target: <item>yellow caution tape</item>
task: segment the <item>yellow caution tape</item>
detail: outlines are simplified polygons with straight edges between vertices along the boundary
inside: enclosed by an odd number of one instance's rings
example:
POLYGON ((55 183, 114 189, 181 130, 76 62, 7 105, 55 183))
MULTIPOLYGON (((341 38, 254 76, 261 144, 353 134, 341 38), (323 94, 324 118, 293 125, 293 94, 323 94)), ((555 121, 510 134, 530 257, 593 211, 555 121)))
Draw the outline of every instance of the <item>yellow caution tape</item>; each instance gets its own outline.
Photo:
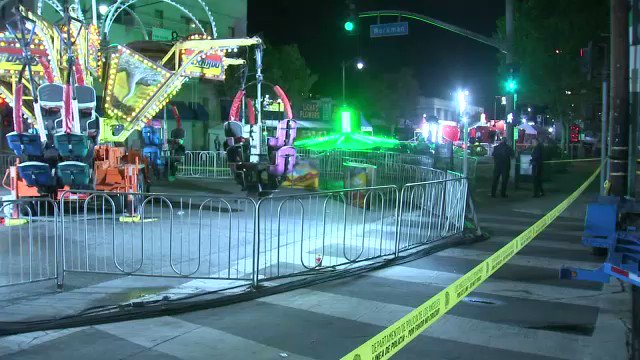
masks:
POLYGON ((120 222, 129 223, 152 222, 156 221, 159 219, 153 218, 149 218, 141 219, 140 215, 137 215, 133 216, 120 216, 119 219, 120 222))
POLYGON ((555 160, 551 160, 543 161, 543 163, 554 163, 573 162, 592 161, 599 161, 602 159, 598 158, 583 158, 579 159, 571 159, 555 160))
POLYGON ((22 218, 8 218, 4 219, 4 226, 18 226, 23 225, 28 223, 28 219, 22 218))
POLYGON ((388 359, 394 354, 401 349, 451 309, 462 299, 475 289, 541 232, 581 195, 588 186, 592 183, 599 173, 599 167, 584 184, 546 215, 499 250, 449 286, 399 320, 342 358, 344 360, 377 360, 388 359))

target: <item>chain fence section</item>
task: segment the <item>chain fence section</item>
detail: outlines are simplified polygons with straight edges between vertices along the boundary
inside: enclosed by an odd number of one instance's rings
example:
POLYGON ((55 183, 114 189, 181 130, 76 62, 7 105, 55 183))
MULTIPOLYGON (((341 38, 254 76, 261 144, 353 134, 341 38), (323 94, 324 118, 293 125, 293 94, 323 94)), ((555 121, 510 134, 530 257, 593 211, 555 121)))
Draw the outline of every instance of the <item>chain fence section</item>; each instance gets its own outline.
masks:
POLYGON ((428 244, 437 240, 461 233, 464 229, 464 223, 466 207, 467 186, 467 179, 460 177, 454 173, 448 173, 449 179, 422 183, 410 184, 403 187, 400 197, 399 209, 398 244, 398 251, 410 249, 414 247, 428 244))
POLYGON ((44 199, 29 199, 31 200, 8 201, 0 202, 0 286, 20 284, 52 279, 57 278, 58 228, 58 209, 57 204, 50 200, 44 199))
POLYGON ((0 202, 0 284, 0 286, 26 283, 56 278, 58 286, 62 286, 65 272, 229 280, 242 280, 255 286, 260 282, 288 276, 316 274, 327 268, 345 267, 383 257, 395 257, 402 251, 463 232, 467 190, 467 180, 456 173, 424 172, 420 166, 396 164, 416 169, 404 179, 435 180, 406 184, 401 189, 395 185, 330 191, 308 192, 262 198, 258 202, 248 197, 194 196, 181 194, 131 193, 68 190, 61 194, 59 203, 44 198, 0 202))
POLYGON ((231 171, 228 164, 226 153, 222 151, 186 151, 180 162, 178 164, 177 176, 186 177, 206 178, 217 179, 231 179, 232 177, 231 171))
POLYGON ((10 166, 14 166, 16 162, 17 158, 14 154, 2 153, 0 153, 0 178, 3 178, 5 175, 10 166))
POLYGON ((320 152, 303 149, 298 155, 299 159, 310 161, 320 174, 320 189, 329 189, 344 180, 347 171, 345 163, 375 165, 375 177, 372 181, 372 186, 388 186, 392 185, 399 186, 409 183, 438 180, 446 178, 446 172, 432 168, 434 164, 432 157, 400 153, 356 151, 345 151, 341 150, 320 152))
POLYGON ((395 236, 398 189, 394 186, 334 191, 264 198, 257 205, 257 219, 258 269, 255 281, 276 278, 324 268, 331 268, 393 254, 395 250, 395 236))
POLYGON ((198 197, 181 195, 86 192, 75 199, 67 199, 62 202, 62 232, 64 255, 64 270, 69 271, 169 277, 183 277, 236 280, 252 278, 254 240, 255 202, 248 198, 198 197))

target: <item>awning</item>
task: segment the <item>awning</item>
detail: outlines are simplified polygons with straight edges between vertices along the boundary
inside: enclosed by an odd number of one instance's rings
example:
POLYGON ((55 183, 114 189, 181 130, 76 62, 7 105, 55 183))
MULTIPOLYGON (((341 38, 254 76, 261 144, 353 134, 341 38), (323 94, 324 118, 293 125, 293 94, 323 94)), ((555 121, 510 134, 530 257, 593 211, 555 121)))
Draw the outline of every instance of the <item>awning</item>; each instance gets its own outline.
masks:
POLYGON ((366 120, 362 114, 361 113, 360 124, 361 122, 361 127, 360 131, 367 132, 371 131, 372 133, 373 129, 370 123, 366 120))
POLYGON ((518 129, 526 131, 525 132, 525 134, 536 135, 537 133, 537 131, 532 126, 527 123, 522 123, 519 127, 518 125, 518 129))

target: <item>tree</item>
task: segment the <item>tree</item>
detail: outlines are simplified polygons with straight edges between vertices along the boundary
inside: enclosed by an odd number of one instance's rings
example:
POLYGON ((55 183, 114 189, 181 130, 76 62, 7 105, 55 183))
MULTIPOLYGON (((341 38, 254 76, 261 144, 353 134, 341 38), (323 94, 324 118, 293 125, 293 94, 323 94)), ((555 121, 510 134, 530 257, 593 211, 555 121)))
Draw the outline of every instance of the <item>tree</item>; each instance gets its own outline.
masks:
POLYGON ((357 100, 358 106, 367 117, 374 118, 379 118, 388 126, 396 124, 399 119, 415 117, 419 93, 419 85, 411 68, 401 68, 398 71, 381 75, 368 75, 362 82, 362 87, 359 92, 357 100))
MULTIPOLYGON (((580 68, 580 49, 586 46, 592 40, 594 53, 604 39, 601 34, 607 33, 608 19, 608 2, 599 0, 524 0, 516 2, 515 33, 514 55, 520 70, 518 86, 518 102, 534 103, 548 106, 550 115, 562 124, 565 134, 569 124, 578 117, 585 119, 589 114, 581 109, 593 108, 593 106, 584 106, 585 102, 592 105, 598 102, 600 84, 598 80, 589 81, 580 68)), ((506 39, 504 18, 498 21, 498 37, 506 39)), ((503 82, 507 77, 507 68, 501 55, 500 77, 503 82)))
MULTIPOLYGON (((264 80, 275 85, 279 85, 285 92, 293 104, 298 104, 309 91, 318 78, 317 74, 312 74, 300 52, 296 44, 280 46, 271 46, 267 44, 264 50, 263 61, 263 70, 264 80)), ((254 52, 251 51, 243 56, 247 62, 246 68, 241 66, 234 66, 226 70, 226 81, 224 87, 224 93, 229 97, 234 97, 240 86, 243 70, 247 68, 246 82, 249 83, 255 80, 255 59, 254 52)), ((251 97, 255 97, 255 86, 246 90, 251 97)))
POLYGON ((309 94, 309 92, 314 83, 318 80, 318 76, 309 69, 296 44, 289 45, 268 47, 265 49, 264 64, 264 68, 265 80, 280 86, 289 97, 293 104, 299 104, 302 99, 309 94))

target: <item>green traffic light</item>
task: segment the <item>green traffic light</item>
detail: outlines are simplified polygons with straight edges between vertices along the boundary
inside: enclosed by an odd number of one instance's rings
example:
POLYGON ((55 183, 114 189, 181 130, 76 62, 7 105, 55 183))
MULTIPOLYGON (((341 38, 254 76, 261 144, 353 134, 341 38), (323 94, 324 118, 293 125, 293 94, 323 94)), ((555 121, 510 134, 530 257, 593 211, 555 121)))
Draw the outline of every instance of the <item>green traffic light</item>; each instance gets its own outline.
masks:
POLYGON ((354 30, 355 26, 353 22, 351 21, 347 21, 344 23, 344 27, 346 31, 350 32, 354 30))
POLYGON ((506 85, 507 91, 511 92, 515 92, 517 89, 518 85, 516 81, 512 79, 511 79, 507 81, 506 85))

